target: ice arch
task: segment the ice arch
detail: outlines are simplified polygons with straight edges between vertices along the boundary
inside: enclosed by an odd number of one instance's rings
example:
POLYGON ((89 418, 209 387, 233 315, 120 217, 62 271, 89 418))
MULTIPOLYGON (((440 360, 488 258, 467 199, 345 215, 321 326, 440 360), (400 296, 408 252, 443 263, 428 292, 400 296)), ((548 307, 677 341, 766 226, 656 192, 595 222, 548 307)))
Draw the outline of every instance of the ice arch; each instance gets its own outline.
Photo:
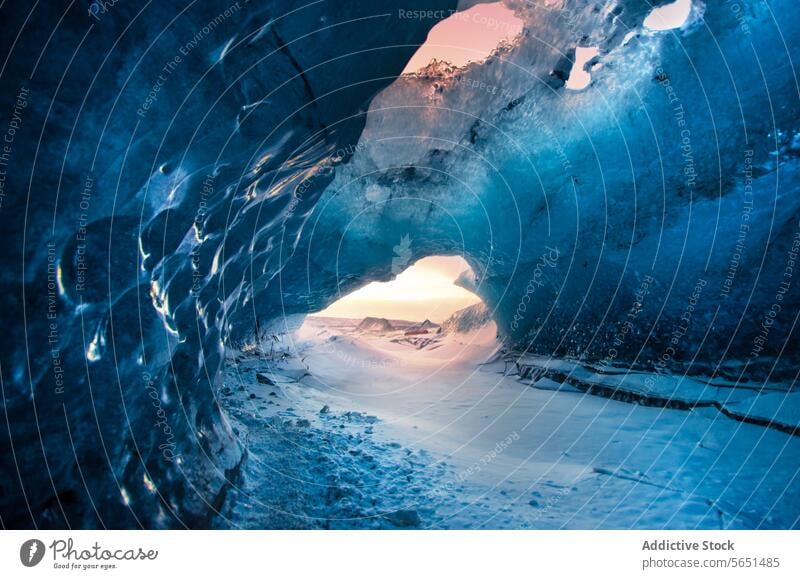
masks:
MULTIPOLYGON (((747 362, 752 375, 794 375, 798 352, 792 341, 798 289, 783 279, 797 240, 797 62, 800 32, 792 1, 742 1, 740 11, 725 3, 696 3, 679 31, 655 32, 641 26, 656 1, 616 0, 603 5, 581 0, 535 3, 507 0, 527 27, 518 43, 458 72, 445 67, 394 80, 435 20, 393 18, 395 4, 374 9, 365 3, 205 2, 135 8, 119 2, 96 22, 78 5, 62 16, 54 6, 37 7, 29 21, 8 23, 26 30, 3 74, 26 95, 25 131, 16 136, 14 195, 4 198, 10 267, 3 276, 6 331, 2 359, 3 398, 10 425, 2 437, 2 494, 19 525, 206 526, 242 459, 242 450, 215 402, 225 343, 245 341, 267 326, 318 309, 367 280, 389 279, 397 238, 408 235, 412 260, 435 254, 462 254, 483 282, 481 293, 511 346, 554 355, 602 359, 648 279, 648 298, 637 307, 630 340, 616 349, 618 363, 647 366, 672 351, 665 366, 733 371, 747 362), (564 91, 578 45, 599 47, 590 87, 580 92, 564 91)), ((455 2, 425 2, 418 9, 454 9, 455 2)))

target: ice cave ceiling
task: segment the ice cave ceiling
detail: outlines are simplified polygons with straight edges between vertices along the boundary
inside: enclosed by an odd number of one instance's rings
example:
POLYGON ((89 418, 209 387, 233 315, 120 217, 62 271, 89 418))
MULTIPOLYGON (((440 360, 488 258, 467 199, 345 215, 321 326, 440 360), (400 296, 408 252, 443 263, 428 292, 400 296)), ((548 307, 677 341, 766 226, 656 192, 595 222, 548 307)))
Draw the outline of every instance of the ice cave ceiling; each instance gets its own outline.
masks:
POLYGON ((689 17, 680 29, 654 32, 641 24, 659 0, 506 0, 525 30, 485 61, 457 69, 438 63, 413 75, 398 76, 439 17, 400 17, 401 11, 456 11, 456 0, 385 2, 208 1, 161 3, 47 3, 9 15, 2 41, 8 57, 0 72, 7 87, 1 109, 19 117, 2 198, 4 236, 2 386, 6 412, 16 417, 2 435, 1 495, 18 497, 13 516, 28 525, 57 526, 81 513, 90 527, 205 525, 243 454, 215 400, 226 343, 243 343, 262 331, 280 331, 366 282, 391 278, 397 243, 407 238, 407 264, 428 255, 463 255, 476 274, 470 283, 490 308, 509 347, 557 356, 604 359, 621 328, 638 337, 614 349, 614 364, 672 369, 795 377, 798 357, 795 327, 799 292, 794 271, 800 237, 798 82, 793 64, 800 56, 800 23, 793 0, 693 1, 689 17), (579 92, 564 87, 577 47, 596 47, 589 86, 579 92))

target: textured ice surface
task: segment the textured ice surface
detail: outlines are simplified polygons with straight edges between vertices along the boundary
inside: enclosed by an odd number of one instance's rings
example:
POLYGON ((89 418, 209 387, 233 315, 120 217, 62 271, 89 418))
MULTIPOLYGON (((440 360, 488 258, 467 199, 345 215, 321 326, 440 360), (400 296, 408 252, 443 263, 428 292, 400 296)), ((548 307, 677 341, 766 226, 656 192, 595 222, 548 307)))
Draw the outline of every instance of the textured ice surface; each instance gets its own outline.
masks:
MULTIPOLYGON (((656 2, 646 0, 507 2, 527 27, 522 36, 485 62, 457 70, 441 65, 395 80, 434 20, 397 20, 395 4, 321 2, 307 6, 277 1, 117 4, 98 17, 87 16, 85 2, 62 12, 55 3, 3 16, 4 28, 24 31, 4 67, 2 111, 14 111, 20 90, 30 91, 13 146, 13 172, 4 184, 2 387, 9 427, 0 436, 4 524, 33 526, 204 526, 222 502, 243 452, 217 402, 226 343, 241 347, 300 324, 302 314, 323 309, 338 296, 427 255, 462 254, 476 273, 475 285, 510 347, 594 363, 723 374, 730 380, 790 380, 797 370, 797 281, 793 279, 798 239, 798 89, 793 63, 800 59, 800 19, 791 0, 741 0, 737 12, 726 2, 695 2, 685 25, 673 31, 649 31, 641 24, 656 2), (598 47, 587 89, 572 92, 564 87, 578 45, 598 47)), ((455 8, 454 0, 410 1, 403 8, 455 8)), ((1 35, 7 54, 17 34, 1 35)))
MULTIPOLYGON (((797 122, 796 78, 784 55, 795 50, 767 30, 778 5, 755 2, 747 10, 759 32, 742 41, 741 23, 726 5, 696 3, 683 28, 668 33, 641 30, 636 10, 574 12, 567 27, 562 11, 530 7, 528 24, 538 41, 528 40, 478 67, 402 77, 373 101, 361 142, 367 144, 335 178, 324 214, 348 224, 340 255, 370 231, 410 234, 413 252, 463 252, 478 277, 478 290, 511 340, 543 353, 604 358, 623 323, 630 323, 629 338, 614 348, 616 358, 647 367, 664 355, 667 367, 682 368, 689 362, 710 372, 733 361, 751 359, 747 372, 793 375, 797 352, 786 340, 794 325, 798 292, 781 287, 786 267, 793 269, 798 237, 797 161, 791 145, 797 122), (578 44, 600 47, 591 87, 581 92, 563 91, 557 54, 578 44), (348 206, 359 206, 358 219, 352 223, 348 206), (772 324, 771 306, 785 312, 772 324), (681 333, 676 349, 670 343, 675 332, 681 333)), ((782 39, 797 31, 795 18, 789 18, 782 39)))
MULTIPOLYGON (((305 312, 307 288, 299 266, 280 275, 325 187, 356 145, 369 99, 398 75, 434 22, 410 20, 398 25, 395 8, 378 10, 363 2, 216 1, 139 4, 120 2, 92 17, 83 1, 63 10, 53 1, 32 11, 3 9, 3 54, 12 54, 3 69, 3 114, 12 111, 18 89, 29 93, 13 146, 13 173, 4 181, 3 230, 4 345, 2 349, 3 400, 10 425, 0 437, 3 465, 0 476, 4 524, 34 526, 206 526, 242 459, 242 450, 216 403, 225 339, 242 339, 255 333, 253 311, 258 311, 266 333, 274 317, 285 327, 280 296, 283 292, 291 310, 305 312)), ((403 8, 455 8, 454 1, 411 0, 403 8)))
POLYGON ((443 322, 442 329, 444 332, 465 333, 481 328, 490 323, 492 318, 484 303, 478 303, 458 311, 443 322))

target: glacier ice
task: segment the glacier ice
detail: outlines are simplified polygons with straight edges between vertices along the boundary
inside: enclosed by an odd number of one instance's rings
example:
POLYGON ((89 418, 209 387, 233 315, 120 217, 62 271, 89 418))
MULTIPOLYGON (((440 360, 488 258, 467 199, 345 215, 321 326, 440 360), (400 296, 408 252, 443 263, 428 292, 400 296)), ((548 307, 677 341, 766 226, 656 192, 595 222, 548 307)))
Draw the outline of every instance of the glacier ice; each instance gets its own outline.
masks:
MULTIPOLYGON (((794 277, 800 234, 798 87, 794 63, 800 58, 800 21, 790 0, 695 1, 680 28, 657 32, 642 25, 653 8, 669 1, 506 0, 526 29, 485 61, 457 68, 438 62, 414 74, 398 76, 435 20, 398 20, 396 4, 208 1, 185 6, 116 4, 103 14, 87 16, 85 2, 61 14, 55 3, 9 17, 2 25, 21 34, 4 34, 3 111, 19 111, 2 204, 5 217, 2 387, 8 429, 3 429, 1 487, 7 522, 48 528, 76 520, 87 526, 204 526, 221 503, 244 454, 218 404, 225 348, 298 326, 303 317, 370 281, 390 279, 398 242, 409 239, 407 264, 429 255, 463 255, 475 273, 474 284, 509 347, 526 353, 661 371, 725 376, 735 381, 794 380, 797 366, 798 283, 794 277), (577 47, 598 47, 587 66, 592 82, 580 92, 566 89, 577 47)), ((454 10, 455 0, 410 0, 403 8, 454 10)))

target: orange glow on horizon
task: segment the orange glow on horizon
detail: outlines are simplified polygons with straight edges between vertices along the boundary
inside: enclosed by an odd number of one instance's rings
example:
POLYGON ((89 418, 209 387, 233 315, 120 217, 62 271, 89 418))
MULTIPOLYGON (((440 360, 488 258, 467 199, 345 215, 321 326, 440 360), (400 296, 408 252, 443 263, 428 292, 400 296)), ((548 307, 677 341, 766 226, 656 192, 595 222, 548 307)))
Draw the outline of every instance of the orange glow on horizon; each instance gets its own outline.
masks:
POLYGON ((389 282, 373 282, 340 299, 324 310, 313 315, 323 317, 331 317, 360 319, 367 316, 414 321, 421 321, 427 319, 436 322, 441 322, 458 310, 480 302, 477 296, 453 283, 463 271, 468 270, 470 266, 459 256, 434 256, 421 259, 389 282))

